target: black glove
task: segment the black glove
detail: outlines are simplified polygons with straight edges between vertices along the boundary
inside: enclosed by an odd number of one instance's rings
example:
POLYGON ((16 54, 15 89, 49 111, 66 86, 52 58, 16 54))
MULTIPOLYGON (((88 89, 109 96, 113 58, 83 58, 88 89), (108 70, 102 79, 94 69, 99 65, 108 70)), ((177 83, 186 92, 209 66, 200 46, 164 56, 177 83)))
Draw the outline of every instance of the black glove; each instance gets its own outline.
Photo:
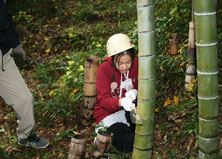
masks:
POLYGON ((23 67, 25 65, 25 61, 26 53, 22 47, 20 43, 19 45, 12 50, 12 57, 13 57, 15 62, 18 67, 23 67))

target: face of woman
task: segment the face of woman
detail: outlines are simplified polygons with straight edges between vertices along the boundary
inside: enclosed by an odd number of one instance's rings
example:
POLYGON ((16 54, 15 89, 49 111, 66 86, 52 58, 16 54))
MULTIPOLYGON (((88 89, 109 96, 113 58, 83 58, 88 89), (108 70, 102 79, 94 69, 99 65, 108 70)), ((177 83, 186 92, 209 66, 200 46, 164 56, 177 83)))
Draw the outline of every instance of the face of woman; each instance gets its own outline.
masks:
POLYGON ((132 58, 127 54, 124 55, 120 57, 118 58, 120 59, 114 58, 114 62, 117 69, 119 71, 122 73, 126 73, 131 67, 132 63, 132 58))

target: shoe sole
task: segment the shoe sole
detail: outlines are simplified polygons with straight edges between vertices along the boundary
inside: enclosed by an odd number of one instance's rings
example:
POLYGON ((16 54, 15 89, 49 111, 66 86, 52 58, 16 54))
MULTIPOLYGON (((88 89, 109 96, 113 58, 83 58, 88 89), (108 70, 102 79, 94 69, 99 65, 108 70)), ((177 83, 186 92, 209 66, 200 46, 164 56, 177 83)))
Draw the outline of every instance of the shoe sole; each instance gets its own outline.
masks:
POLYGON ((29 147, 40 149, 43 149, 49 146, 49 143, 46 145, 42 147, 36 147, 31 145, 18 143, 19 145, 29 147))

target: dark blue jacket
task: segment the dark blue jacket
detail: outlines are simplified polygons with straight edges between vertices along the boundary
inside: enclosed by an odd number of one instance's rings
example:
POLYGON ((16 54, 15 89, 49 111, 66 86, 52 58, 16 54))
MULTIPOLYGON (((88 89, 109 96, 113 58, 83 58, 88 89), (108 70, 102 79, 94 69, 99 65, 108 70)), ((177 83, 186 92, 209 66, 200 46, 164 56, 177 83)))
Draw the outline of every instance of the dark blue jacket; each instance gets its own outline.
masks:
POLYGON ((2 56, 8 52, 10 48, 15 48, 19 43, 18 37, 16 32, 14 23, 12 21, 11 13, 10 15, 7 7, 3 0, 0 0, 0 49, 2 52, 2 56))

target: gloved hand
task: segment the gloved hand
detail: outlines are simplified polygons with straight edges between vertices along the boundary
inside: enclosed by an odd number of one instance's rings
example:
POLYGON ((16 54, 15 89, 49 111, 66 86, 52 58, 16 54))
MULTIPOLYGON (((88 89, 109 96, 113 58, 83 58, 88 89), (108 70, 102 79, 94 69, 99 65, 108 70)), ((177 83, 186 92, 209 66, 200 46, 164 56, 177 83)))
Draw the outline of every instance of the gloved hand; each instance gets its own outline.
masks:
POLYGON ((133 102, 137 97, 138 93, 136 89, 131 89, 133 90, 129 90, 129 91, 125 93, 125 97, 131 98, 133 102))
POLYGON ((121 99, 119 100, 121 100, 120 103, 120 104, 126 111, 130 111, 132 109, 133 105, 132 99, 128 98, 129 97, 125 97, 121 99))
POLYGON ((12 57, 13 57, 15 62, 18 67, 22 67, 25 63, 25 61, 26 53, 22 47, 20 43, 19 45, 12 50, 12 57))

